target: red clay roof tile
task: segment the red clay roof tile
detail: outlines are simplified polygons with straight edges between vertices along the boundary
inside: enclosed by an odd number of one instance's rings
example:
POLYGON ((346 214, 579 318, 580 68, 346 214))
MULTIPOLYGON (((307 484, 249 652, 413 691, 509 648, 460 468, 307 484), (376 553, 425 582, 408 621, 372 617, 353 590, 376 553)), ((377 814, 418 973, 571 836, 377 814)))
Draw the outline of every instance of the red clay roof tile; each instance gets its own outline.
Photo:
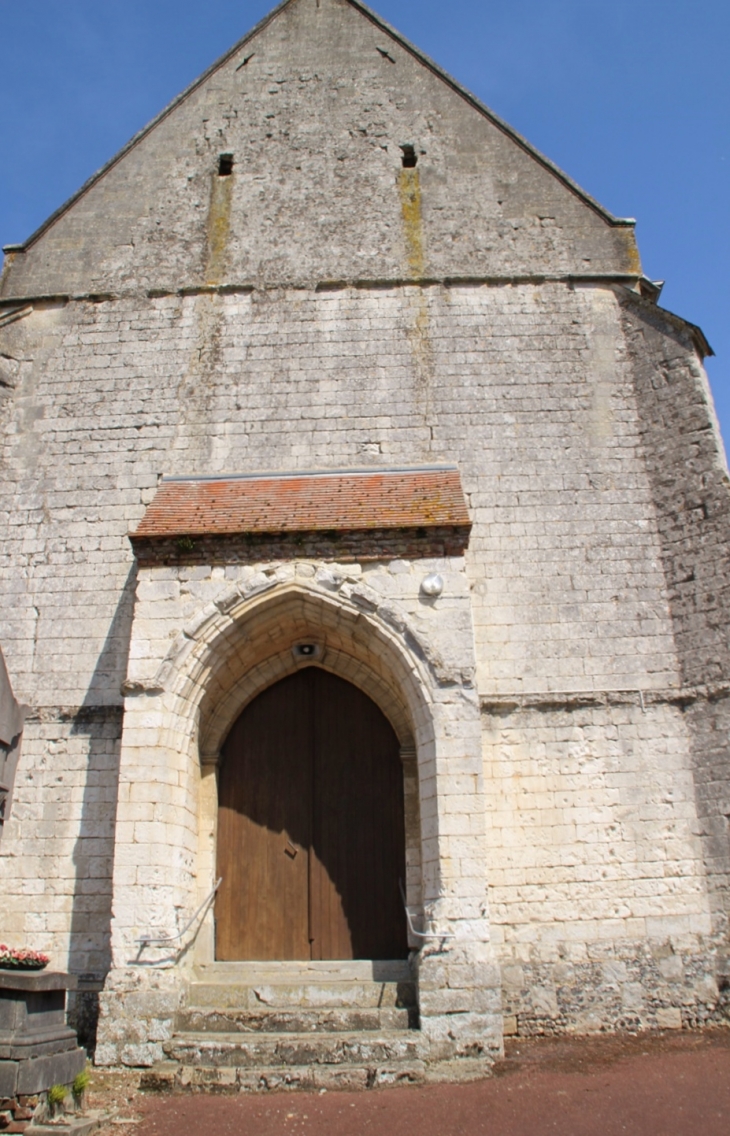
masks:
POLYGON ((385 469, 240 476, 214 478, 164 478, 133 537, 146 538, 218 534, 267 533, 302 531, 425 528, 437 526, 471 526, 457 467, 442 466, 392 470, 385 469))

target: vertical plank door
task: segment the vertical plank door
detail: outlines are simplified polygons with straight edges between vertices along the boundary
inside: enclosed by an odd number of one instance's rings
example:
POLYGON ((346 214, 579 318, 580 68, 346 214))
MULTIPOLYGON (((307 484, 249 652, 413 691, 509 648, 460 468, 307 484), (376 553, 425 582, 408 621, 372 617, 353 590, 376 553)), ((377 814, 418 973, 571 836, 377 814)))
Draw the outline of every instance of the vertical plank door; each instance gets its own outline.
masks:
POLYGON ((245 710, 232 729, 224 747, 219 778, 219 807, 217 863, 222 882, 216 901, 216 957, 220 960, 302 960, 310 958, 308 889, 312 804, 312 699, 302 673, 297 673, 265 690, 245 710))
POLYGON ((224 747, 219 787, 218 874, 224 878, 216 903, 216 954, 218 959, 386 959, 407 955, 406 926, 397 882, 406 875, 402 769, 397 738, 380 709, 357 687, 319 668, 311 666, 279 682, 257 697, 241 715, 224 747))
POLYGON ((387 719, 367 695, 351 684, 323 670, 312 670, 314 701, 314 751, 313 844, 310 862, 312 957, 316 959, 395 959, 408 954, 405 921, 398 881, 405 878, 405 846, 402 766, 397 738, 387 719))

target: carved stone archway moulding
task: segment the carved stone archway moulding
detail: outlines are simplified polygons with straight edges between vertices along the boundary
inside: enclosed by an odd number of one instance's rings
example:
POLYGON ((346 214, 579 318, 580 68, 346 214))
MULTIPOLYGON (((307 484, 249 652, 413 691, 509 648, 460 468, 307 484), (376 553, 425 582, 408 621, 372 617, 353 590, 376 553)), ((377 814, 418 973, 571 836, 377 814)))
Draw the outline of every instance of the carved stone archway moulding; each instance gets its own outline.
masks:
MULTIPOLYGON (((348 587, 344 576, 320 572, 320 581, 306 584, 289 579, 285 568, 226 592, 187 623, 152 683, 153 690, 167 681, 163 702, 170 700, 170 736, 161 738, 164 745, 179 744, 181 731, 190 739, 190 761, 200 761, 198 876, 204 893, 215 876, 218 798, 215 775, 225 737, 245 707, 266 688, 309 663, 295 656, 293 648, 304 640, 317 646, 316 665, 358 686, 378 705, 393 727, 400 744, 403 764, 407 859, 406 882, 407 903, 417 916, 423 913, 421 817, 417 752, 427 761, 433 750, 427 677, 423 659, 405 659, 397 642, 398 628, 407 629, 406 614, 391 604, 387 609, 389 622, 380 627, 376 608, 365 614, 358 602, 372 606, 378 596, 361 585, 341 599, 337 593, 348 587)), ((194 957, 198 963, 211 963, 214 953, 211 920, 197 939, 194 957)), ((412 937, 411 947, 421 945, 412 937)))
POLYGON ((288 669, 282 657, 298 639, 307 637, 322 645, 321 665, 345 677, 359 667, 360 677, 356 682, 385 712, 402 744, 412 744, 415 723, 431 700, 431 687, 474 686, 474 668, 451 666, 397 602, 382 596, 365 583, 355 583, 336 570, 321 568, 310 582, 296 576, 292 565, 256 572, 215 598, 185 623, 153 677, 128 678, 122 691, 127 695, 173 696, 180 702, 176 709, 181 720, 193 722, 199 709, 201 718, 195 723, 201 754, 209 760, 216 754, 237 714, 227 715, 224 706, 235 701, 239 714, 247 702, 266 686, 299 666, 293 659, 288 669), (268 659, 281 655, 282 663, 267 673, 268 659), (399 687, 410 695, 407 703, 394 692, 399 687))
MULTIPOLYGON (((374 602, 363 586, 348 594, 272 580, 273 587, 252 601, 244 599, 230 610, 228 617, 243 633, 231 641, 222 627, 218 633, 228 650, 224 657, 213 658, 203 697, 199 705, 198 742, 202 761, 214 758, 238 714, 264 688, 307 663, 295 657, 292 647, 305 640, 319 647, 316 664, 356 684, 374 700, 391 723, 402 746, 414 745, 415 722, 421 720, 421 730, 431 717, 424 711, 430 699, 421 659, 404 660, 397 625, 386 622, 377 608, 369 611, 362 601, 374 602)), ((391 605, 388 615, 406 628, 406 615, 391 605)), ((219 655, 219 647, 211 646, 211 656, 219 655)), ((185 696, 189 690, 185 683, 180 692, 185 696)))
MULTIPOLYGON (((318 645, 317 665, 353 683, 371 697, 391 723, 400 743, 403 763, 408 867, 406 885, 409 906, 419 915, 423 910, 421 830, 418 753, 423 764, 433 758, 429 686, 437 680, 423 648, 413 654, 420 637, 400 605, 383 601, 373 589, 335 570, 322 569, 310 578, 293 578, 289 565, 251 575, 235 587, 228 587, 186 622, 151 682, 127 682, 128 695, 146 695, 142 702, 149 712, 151 699, 162 702, 166 727, 159 736, 162 746, 200 763, 198 873, 198 892, 205 893, 214 879, 217 797, 214 775, 222 744, 240 713, 262 690, 304 665, 295 658, 292 647, 303 639, 318 645)), ((211 928, 199 938, 196 960, 209 963, 213 955, 211 928)), ((445 678, 445 663, 435 658, 436 673, 445 678)), ((421 773, 433 784, 433 769, 421 773)))

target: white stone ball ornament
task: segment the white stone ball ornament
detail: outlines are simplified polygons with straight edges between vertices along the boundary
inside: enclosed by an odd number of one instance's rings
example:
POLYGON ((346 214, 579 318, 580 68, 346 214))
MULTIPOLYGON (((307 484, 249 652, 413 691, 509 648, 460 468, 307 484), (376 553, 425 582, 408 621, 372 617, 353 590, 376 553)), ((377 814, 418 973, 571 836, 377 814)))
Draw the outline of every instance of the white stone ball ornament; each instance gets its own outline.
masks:
POLYGON ((438 573, 431 573, 424 578, 421 584, 421 590, 423 594, 431 598, 437 598, 442 595, 444 587, 444 580, 438 573))

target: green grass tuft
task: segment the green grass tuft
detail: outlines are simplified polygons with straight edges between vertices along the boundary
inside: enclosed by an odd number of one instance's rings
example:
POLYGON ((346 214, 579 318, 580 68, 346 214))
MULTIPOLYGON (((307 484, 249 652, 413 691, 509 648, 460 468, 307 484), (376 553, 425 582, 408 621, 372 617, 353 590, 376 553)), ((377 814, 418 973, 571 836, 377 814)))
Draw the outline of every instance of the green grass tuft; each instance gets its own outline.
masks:
POLYGON ((91 1077, 88 1067, 80 1072, 73 1081, 72 1089, 73 1098, 77 1101, 82 1097, 89 1085, 91 1077))
POLYGON ((48 1091, 48 1104, 54 1107, 62 1105, 65 1100, 68 1093, 68 1090, 66 1086, 61 1084, 54 1084, 48 1091))

